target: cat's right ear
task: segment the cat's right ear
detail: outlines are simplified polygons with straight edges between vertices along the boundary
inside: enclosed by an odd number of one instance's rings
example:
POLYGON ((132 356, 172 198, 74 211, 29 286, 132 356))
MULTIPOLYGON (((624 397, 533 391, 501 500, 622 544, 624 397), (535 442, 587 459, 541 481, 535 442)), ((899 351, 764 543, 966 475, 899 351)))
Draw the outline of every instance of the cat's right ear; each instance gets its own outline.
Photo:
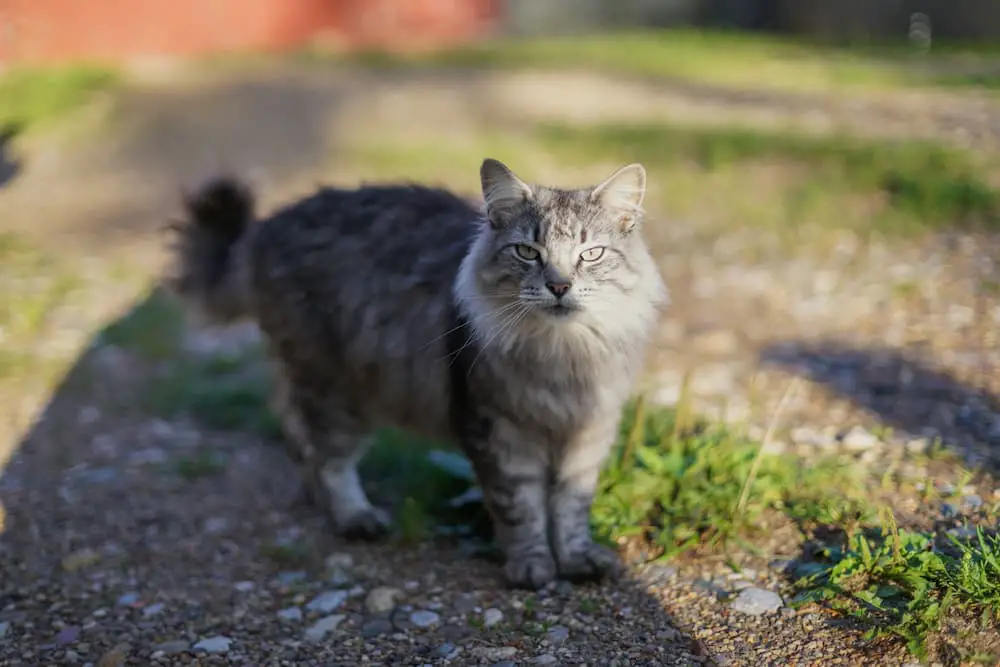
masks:
POLYGON ((489 220, 494 227, 504 226, 522 203, 532 197, 532 192, 530 186, 521 180, 505 165, 499 161, 488 157, 482 163, 480 172, 482 191, 489 220))

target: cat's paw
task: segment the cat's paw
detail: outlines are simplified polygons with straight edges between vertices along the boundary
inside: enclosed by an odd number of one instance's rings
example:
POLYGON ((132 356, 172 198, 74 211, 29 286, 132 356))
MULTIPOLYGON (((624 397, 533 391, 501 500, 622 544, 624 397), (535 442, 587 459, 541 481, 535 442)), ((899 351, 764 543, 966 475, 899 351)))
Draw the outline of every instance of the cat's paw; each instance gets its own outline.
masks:
POLYGON ((386 511, 373 507, 358 511, 345 518, 336 521, 335 526, 338 533, 347 539, 356 540, 375 540, 386 536, 389 532, 392 520, 386 511))
POLYGON ((576 583, 601 580, 607 575, 616 573, 622 565, 617 552, 612 549, 593 542, 588 542, 571 552, 566 554, 559 559, 558 566, 558 574, 560 578, 576 583))
POLYGON ((514 588, 537 590, 554 581, 557 575, 557 567, 554 559, 547 553, 542 554, 534 554, 514 559, 509 559, 504 568, 505 575, 508 582, 514 588))

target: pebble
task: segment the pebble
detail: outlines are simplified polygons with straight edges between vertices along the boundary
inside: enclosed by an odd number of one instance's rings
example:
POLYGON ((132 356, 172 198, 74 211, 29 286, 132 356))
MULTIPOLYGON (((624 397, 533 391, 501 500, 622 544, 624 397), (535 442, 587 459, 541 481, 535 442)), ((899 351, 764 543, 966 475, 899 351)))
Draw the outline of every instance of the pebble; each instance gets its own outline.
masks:
POLYGON ((220 635, 200 640, 191 649, 195 651, 200 651, 211 654, 224 654, 229 652, 232 641, 230 638, 220 635))
POLYGON ((304 580, 308 577, 305 571, 287 571, 286 572, 282 572, 277 575, 277 579, 280 585, 287 586, 304 580))
POLYGON ((546 636, 550 644, 557 646, 565 642, 569 637, 569 632, 568 628, 561 626, 554 626, 547 631, 546 636))
POLYGON ((517 648, 509 646, 501 647, 478 647, 473 651, 477 657, 488 660, 497 661, 506 660, 513 657, 517 654, 517 648))
POLYGON ((757 616, 778 611, 783 605, 783 600, 777 593, 759 588, 748 588, 741 591, 731 605, 732 610, 745 614, 757 616))
POLYGON ((440 620, 440 616, 436 613, 432 611, 422 610, 414 611, 410 616, 410 621, 416 626, 422 628, 428 628, 437 624, 440 620))
POLYGON ((336 590, 338 591, 329 591, 322 593, 312 600, 306 607, 308 611, 320 613, 324 614, 328 614, 339 608, 348 598, 348 591, 336 590))
POLYGON ((397 588, 387 587, 378 587, 370 591, 365 600, 365 606, 368 612, 372 614, 384 614, 392 611, 404 596, 403 592, 397 588))
POLYGON ((302 620, 303 616, 302 608, 295 606, 280 610, 277 613, 278 618, 287 621, 293 622, 302 620))
POLYGON ((558 663, 558 659, 554 656, 550 654, 543 654, 538 656, 533 660, 533 664, 540 665, 552 665, 558 663))
POLYGON ((962 499, 962 504, 967 508, 973 510, 979 509, 984 503, 982 497, 976 494, 967 494, 962 499))
POLYGON ((92 549, 86 548, 74 552, 68 555, 63 559, 61 564, 62 568, 65 572, 71 573, 94 564, 100 560, 100 555, 92 549))
POLYGON ((346 617, 343 615, 331 615, 322 618, 317 621, 305 631, 305 637, 307 641, 314 642, 320 641, 330 632, 334 631, 346 617))
POLYGON ((2 638, 8 633, 10 626, 9 622, 3 621, 5 622, 0 622, 0 638, 2 638))
POLYGON ((246 593, 252 591, 255 587, 255 583, 251 581, 241 581, 234 584, 235 590, 246 593))
POLYGON ((81 631, 81 628, 77 626, 69 626, 59 632, 55 639, 55 644, 58 646, 63 646, 75 642, 78 638, 81 631))
POLYGON ((875 447, 879 444, 879 439, 873 434, 859 426, 855 426, 844 435, 842 439, 842 444, 848 451, 855 452, 862 452, 867 451, 875 447))
POLYGON ((134 605, 139 601, 140 597, 138 593, 134 592, 130 592, 125 594, 124 594, 118 598, 117 603, 120 606, 130 606, 134 605))
POLYGON ((504 616, 501 610, 494 608, 489 608, 484 611, 483 616, 483 625, 487 628, 491 627, 499 623, 503 620, 504 616))
POLYGON ((369 638, 392 633, 394 629, 393 623, 386 619, 379 618, 369 620, 362 625, 361 631, 362 637, 369 638))
POLYGON ((166 655, 170 655, 188 651, 190 644, 187 640, 171 640, 159 644, 154 647, 154 652, 161 652, 166 655))
POLYGON ((456 657, 461 653, 462 649, 450 643, 445 643, 438 647, 435 652, 438 656, 445 660, 450 660, 456 657))
POLYGON ((151 617, 156 615, 160 613, 164 608, 164 603, 155 603, 148 606, 143 609, 142 613, 144 617, 151 617))

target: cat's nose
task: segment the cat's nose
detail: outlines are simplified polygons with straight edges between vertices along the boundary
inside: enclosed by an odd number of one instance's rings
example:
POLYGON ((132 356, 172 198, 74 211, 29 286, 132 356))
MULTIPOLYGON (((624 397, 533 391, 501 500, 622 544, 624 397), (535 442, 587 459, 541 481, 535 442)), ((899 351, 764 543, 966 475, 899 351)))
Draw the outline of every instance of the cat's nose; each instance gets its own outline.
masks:
POLYGON ((569 290, 572 284, 568 282, 545 282, 546 286, 551 293, 558 298, 562 298, 569 290))

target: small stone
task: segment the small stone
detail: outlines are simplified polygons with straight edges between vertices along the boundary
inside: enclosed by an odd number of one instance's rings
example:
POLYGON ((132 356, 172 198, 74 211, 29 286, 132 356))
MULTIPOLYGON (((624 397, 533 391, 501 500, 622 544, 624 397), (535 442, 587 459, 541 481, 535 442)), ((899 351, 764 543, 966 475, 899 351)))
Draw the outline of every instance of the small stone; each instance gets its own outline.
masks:
POLYGON ((145 607, 142 611, 143 617, 151 617, 156 615, 160 613, 164 608, 164 603, 156 603, 145 607))
POLYGON ((232 641, 230 638, 223 636, 215 636, 198 641, 193 647, 193 651, 200 651, 211 654, 224 654, 229 652, 232 641))
POLYGON ((120 606, 132 606, 139 602, 140 597, 138 593, 134 592, 130 592, 125 594, 124 594, 118 598, 117 603, 120 606))
POLYGON ((516 662, 504 660, 499 662, 494 663, 489 667, 517 667, 516 662))
POLYGON ((702 332, 698 334, 691 340, 690 344, 693 349, 699 353, 714 356, 723 356, 730 355, 739 349, 739 340, 735 333, 729 330, 721 329, 715 329, 702 332))
MULTIPOLYGON (((474 651, 475 655, 482 659, 494 661, 502 661, 514 657, 517 653, 517 648, 510 646, 503 646, 501 647, 477 647, 474 651)), ((512 665, 515 663, 509 663, 512 665)))
POLYGON ((0 638, 2 638, 8 633, 10 626, 9 622, 3 621, 5 622, 0 622, 0 638))
POLYGON ((328 614, 339 608, 348 598, 348 591, 336 590, 338 591, 329 591, 322 593, 312 600, 306 607, 308 611, 324 614, 328 614))
POLYGON ((98 661, 96 667, 123 667, 127 660, 129 648, 127 644, 120 644, 103 654, 98 661))
POLYGON ((252 591, 255 587, 255 583, 251 581, 241 581, 234 584, 234 589, 240 592, 246 593, 252 591))
POLYGON ((228 519, 224 517, 209 517, 204 524, 204 530, 210 534, 218 534, 226 531, 229 525, 228 519))
POLYGON ((55 639, 54 643, 58 646, 63 646, 75 642, 78 638, 81 631, 81 628, 77 626, 68 626, 59 632, 55 639))
POLYGON ((777 593, 759 588, 748 588, 741 591, 731 605, 732 610, 753 616, 776 612, 783 606, 783 600, 777 593))
POLYGON ((390 612, 396 607, 398 603, 404 596, 403 592, 397 588, 387 587, 378 587, 369 592, 365 600, 365 606, 368 612, 372 614, 385 614, 390 612))
POLYGON ((422 628, 428 628, 439 623, 440 617, 438 614, 432 611, 422 610, 414 611, 410 616, 410 620, 413 625, 422 628))
POLYGON ((533 664, 540 665, 552 665, 558 663, 558 659, 554 656, 550 654, 543 654, 538 656, 533 660, 533 664))
POLYGON ((305 571, 287 571, 285 572, 281 572, 277 575, 277 579, 280 585, 287 586, 303 581, 308 577, 305 571))
POLYGON ((978 510, 984 503, 982 497, 976 494, 969 494, 962 497, 962 505, 971 510, 978 510))
POLYGON ((445 643, 438 647, 434 652, 435 654, 445 660, 451 660, 457 657, 462 651, 462 649, 450 643, 445 643))
POLYGON ((557 646, 563 644, 569 637, 569 632, 568 628, 561 626, 554 626, 547 631, 546 636, 550 644, 557 646))
POLYGON ((285 621, 294 622, 301 621, 303 617, 303 613, 301 607, 293 606, 278 611, 277 614, 278 618, 285 621))
POLYGON ((394 630, 393 624, 389 620, 382 618, 368 620, 362 625, 361 632, 362 636, 366 638, 370 638, 378 636, 391 634, 394 630))
POLYGON ((483 625, 487 628, 491 627, 499 623, 503 620, 504 616, 501 610, 494 608, 489 608, 484 611, 483 616, 483 625))
POLYGON ((325 562, 325 566, 329 569, 333 570, 334 569, 346 570, 351 569, 354 565, 353 555, 346 553, 333 553, 326 557, 325 562))
POLYGON ((71 573, 94 564, 100 560, 100 555, 92 549, 84 548, 68 555, 61 561, 62 569, 66 572, 71 573))
POLYGON ((864 452, 876 447, 879 443, 879 439, 873 434, 859 426, 855 426, 844 435, 842 439, 842 443, 845 449, 852 452, 864 452))
POLYGON ((307 641, 314 642, 320 641, 329 633, 335 630, 346 617, 343 615, 331 615, 322 618, 317 621, 305 631, 305 637, 307 641))
POLYGON ((188 651, 190 644, 187 640, 171 640, 159 644, 154 647, 154 651, 159 651, 166 655, 172 655, 188 651))

